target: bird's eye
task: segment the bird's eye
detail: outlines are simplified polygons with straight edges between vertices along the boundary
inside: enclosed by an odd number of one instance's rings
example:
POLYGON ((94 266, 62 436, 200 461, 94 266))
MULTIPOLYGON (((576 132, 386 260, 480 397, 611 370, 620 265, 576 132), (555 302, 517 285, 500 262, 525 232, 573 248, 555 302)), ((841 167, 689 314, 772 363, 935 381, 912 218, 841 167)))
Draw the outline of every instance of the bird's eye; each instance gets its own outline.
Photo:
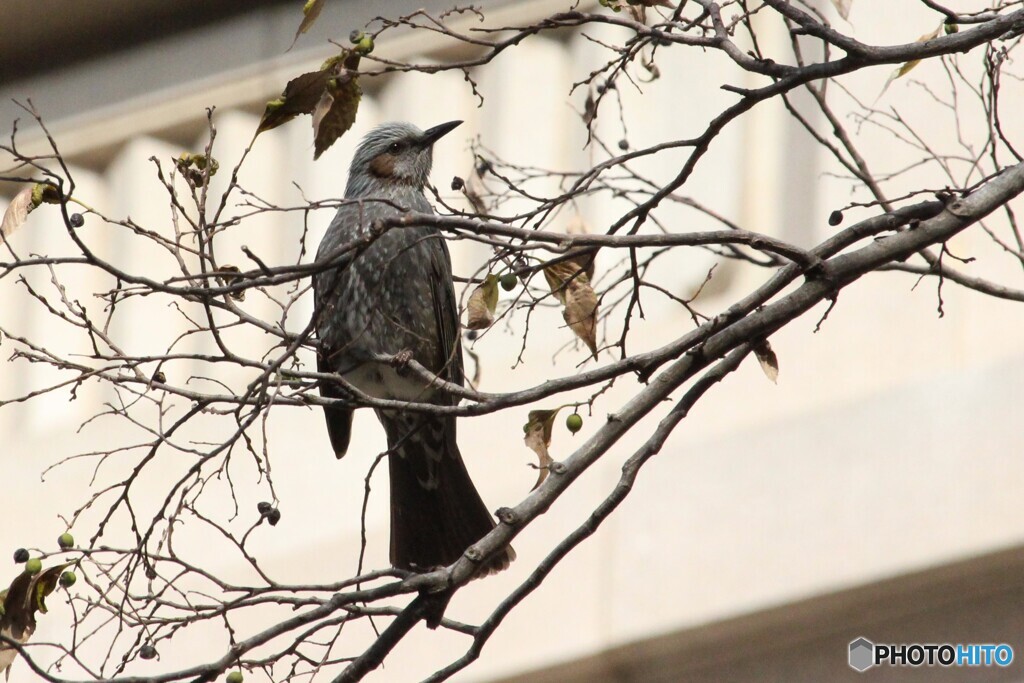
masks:
POLYGON ((401 151, 402 145, 398 142, 394 142, 389 145, 388 149, 389 153, 395 154, 401 151))

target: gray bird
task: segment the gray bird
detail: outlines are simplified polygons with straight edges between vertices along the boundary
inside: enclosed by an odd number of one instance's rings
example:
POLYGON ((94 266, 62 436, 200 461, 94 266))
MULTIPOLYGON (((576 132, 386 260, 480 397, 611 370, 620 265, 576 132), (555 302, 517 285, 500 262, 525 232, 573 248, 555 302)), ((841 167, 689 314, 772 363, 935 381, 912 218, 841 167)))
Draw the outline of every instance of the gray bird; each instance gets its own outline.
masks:
MULTIPOLYGON (((393 227, 367 244, 377 220, 410 211, 432 213, 423 191, 431 168, 433 143, 462 123, 454 120, 423 131, 408 123, 388 123, 375 128, 362 140, 351 163, 345 198, 358 201, 341 206, 318 248, 317 261, 336 258, 337 265, 314 276, 315 326, 319 340, 319 372, 338 374, 362 392, 376 398, 453 405, 459 401, 449 393, 433 387, 399 364, 377 362, 380 354, 410 358, 449 382, 464 385, 458 309, 453 287, 451 263, 446 243, 437 229, 429 226, 393 227)), ((456 418, 409 411, 375 409, 387 437, 391 492, 391 563, 398 568, 422 572, 450 564, 495 526, 469 476, 456 443, 456 418)), ((337 457, 343 457, 350 443, 353 408, 343 405, 325 409, 330 440, 337 457)), ((504 570, 514 557, 512 549, 488 561, 483 573, 504 570)), ((348 395, 341 383, 321 382, 320 391, 325 397, 345 399, 348 395)))

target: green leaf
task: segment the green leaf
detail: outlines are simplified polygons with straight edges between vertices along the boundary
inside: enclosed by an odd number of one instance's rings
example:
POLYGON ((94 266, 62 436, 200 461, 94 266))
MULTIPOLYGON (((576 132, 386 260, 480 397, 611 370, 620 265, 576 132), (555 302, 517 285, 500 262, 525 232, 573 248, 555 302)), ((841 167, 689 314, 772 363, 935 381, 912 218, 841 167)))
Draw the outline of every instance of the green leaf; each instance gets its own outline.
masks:
POLYGON ((45 604, 45 597, 52 593, 56 589, 61 573, 69 566, 74 563, 65 563, 46 570, 37 575, 33 583, 32 591, 34 598, 34 607, 40 612, 45 614, 48 611, 45 604))

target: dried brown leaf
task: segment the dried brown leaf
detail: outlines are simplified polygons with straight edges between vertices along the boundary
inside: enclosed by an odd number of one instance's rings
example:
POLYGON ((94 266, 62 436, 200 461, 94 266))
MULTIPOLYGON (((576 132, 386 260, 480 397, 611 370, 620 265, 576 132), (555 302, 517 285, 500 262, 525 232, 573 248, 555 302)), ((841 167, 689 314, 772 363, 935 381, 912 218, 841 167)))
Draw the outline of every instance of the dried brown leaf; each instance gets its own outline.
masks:
POLYGON ((592 287, 587 272, 581 270, 580 265, 572 261, 564 261, 544 267, 544 274, 552 292, 563 305, 563 318, 572 330, 588 347, 595 358, 597 357, 596 336, 598 304, 597 296, 592 287))
POLYGON ((528 421, 524 427, 524 443, 538 455, 538 478, 533 488, 534 490, 541 485, 548 475, 550 466, 554 462, 548 451, 552 435, 553 423, 560 409, 550 410, 534 410, 529 412, 528 421))
MULTIPOLYGON (((240 276, 240 270, 237 266, 231 265, 224 265, 219 268, 219 272, 224 273, 221 278, 225 286, 229 287, 243 279, 240 276)), ((244 301, 246 293, 244 289, 237 291, 230 292, 228 296, 237 301, 244 301)))
POLYGON ((334 103, 334 98, 329 89, 326 89, 323 93, 319 101, 311 114, 314 137, 319 129, 321 123, 330 110, 334 103))
POLYGON ((318 159, 338 138, 351 128, 355 120, 361 98, 361 90, 356 77, 347 72, 329 81, 328 87, 314 109, 314 124, 315 146, 314 159, 318 159))
POLYGON ((280 97, 267 103, 265 110, 258 127, 257 134, 273 129, 289 121, 299 115, 311 113, 316 107, 332 76, 329 70, 322 70, 302 74, 289 81, 280 97))
MULTIPOLYGON (((575 257, 571 261, 585 271, 589 281, 593 282, 596 260, 597 250, 595 247, 593 250, 575 257)), ((591 232, 588 226, 580 214, 576 213, 566 224, 566 233, 572 235, 585 235, 591 232)))
POLYGON ((493 274, 488 274, 483 282, 475 288, 470 297, 467 307, 467 321, 466 328, 472 330, 487 329, 493 322, 498 299, 498 286, 499 278, 493 274))
POLYGON ((22 226, 33 209, 36 208, 32 201, 33 188, 30 186, 24 188, 16 194, 5 211, 2 222, 0 222, 0 239, 5 239, 22 226))
POLYGON ((484 188, 483 183, 478 171, 474 168, 473 173, 469 176, 469 180, 463 185, 463 193, 473 209, 478 214, 487 214, 487 207, 483 200, 482 195, 484 188))
POLYGON ((315 22, 319 16, 325 4, 326 0, 308 0, 305 4, 303 10, 304 17, 297 30, 292 43, 288 50, 292 48, 297 41, 300 35, 305 34, 315 22))
POLYGON ((845 20, 848 19, 853 0, 832 0, 832 4, 836 9, 841 18, 845 20))
POLYGON ((585 235, 590 233, 589 227, 588 227, 581 214, 577 213, 566 223, 566 233, 572 235, 585 235))
POLYGON ((312 114, 315 143, 315 160, 354 124, 361 96, 357 72, 360 59, 360 50, 344 48, 341 53, 325 61, 318 71, 302 74, 289 81, 280 97, 267 103, 256 134, 278 127, 301 114, 312 114))
MULTIPOLYGON (((903 64, 894 71, 887 80, 876 101, 885 93, 893 81, 904 76, 920 64, 922 60, 918 59, 916 60, 911 60, 903 64)), ((944 28, 944 23, 940 23, 936 29, 929 33, 920 36, 915 42, 920 43, 936 38, 944 28)))
MULTIPOLYGON (((8 588, 0 592, 0 604, 3 608, 0 612, 0 634, 22 644, 26 644, 36 629, 35 612, 47 613, 45 598, 56 589, 61 573, 73 563, 65 563, 51 568, 34 575, 24 571, 14 579, 8 588)), ((9 679, 10 667, 16 658, 17 651, 0 643, 0 672, 6 672, 9 679)))
POLYGON ((779 370, 778 360, 768 341, 766 340, 754 347, 754 352, 762 370, 766 376, 771 382, 776 383, 778 378, 779 370))
POLYGON ((31 212, 43 203, 55 204, 61 202, 61 196, 57 187, 53 184, 44 182, 35 184, 24 188, 16 194, 8 206, 0 223, 0 241, 5 241, 7 237, 22 226, 31 212))

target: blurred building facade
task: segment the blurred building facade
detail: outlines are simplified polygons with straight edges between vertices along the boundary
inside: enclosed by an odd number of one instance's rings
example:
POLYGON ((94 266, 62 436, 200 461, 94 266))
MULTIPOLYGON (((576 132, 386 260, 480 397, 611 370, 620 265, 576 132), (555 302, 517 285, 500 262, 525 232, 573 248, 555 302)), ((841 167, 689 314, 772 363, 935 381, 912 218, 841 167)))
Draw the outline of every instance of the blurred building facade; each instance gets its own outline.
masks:
MULTIPOLYGON (((877 274, 849 288, 818 333, 819 309, 771 338, 782 365, 779 386, 770 385, 752 363, 711 392, 641 475, 632 495, 594 537, 583 544, 505 622, 461 681, 852 680, 846 645, 860 635, 879 642, 1008 642, 1024 657, 1024 506, 1019 409, 1024 378, 1024 308, 946 287, 942 319, 936 313, 935 285, 898 274, 877 274)), ((312 32, 288 53, 302 3, 4 0, 0 21, 19 37, 0 42, 0 128, 20 117, 24 150, 41 150, 44 143, 10 99, 32 98, 70 162, 81 196, 112 214, 158 225, 169 215, 148 158, 168 159, 206 145, 206 107, 216 106, 217 156, 225 167, 247 147, 264 105, 295 74, 316 66, 334 51, 325 39, 343 37, 376 16, 447 6, 442 0, 330 1, 312 32)), ((306 118, 260 136, 242 180, 247 188, 282 205, 296 200, 295 182, 312 201, 340 197, 354 142, 378 122, 403 118, 424 127, 459 117, 467 122, 436 155, 434 181, 440 190, 473 166, 466 141, 475 137, 511 162, 576 170, 593 159, 578 118, 586 92, 569 89, 601 62, 602 48, 575 31, 526 41, 478 74, 483 107, 458 73, 393 75, 367 84, 355 127, 316 163, 306 118)), ((829 175, 830 161, 779 107, 764 106, 725 133, 685 191, 744 226, 808 245, 829 235, 828 214, 849 200, 848 185, 829 175)), ((333 461, 319 413, 294 411, 271 428, 288 453, 276 469, 286 531, 266 545, 267 565, 295 579, 294 557, 333 557, 348 563, 358 542, 358 501, 369 456, 333 461)), ((58 534, 62 524, 40 501, 74 501, 82 481, 39 474, 53 459, 83 450, 77 429, 91 406, 56 396, 1 411, 3 479, 20 484, 4 493, 5 521, 0 527, 0 553, 58 534)), ((723 57, 666 49, 658 64, 663 77, 640 92, 624 92, 632 146, 695 133, 732 98, 717 87, 740 76, 723 57)), ((477 619, 610 491, 633 442, 620 445, 517 541, 518 568, 468 588, 453 605, 457 619, 477 619)), ((515 504, 535 479, 517 422, 495 415, 461 421, 459 443, 490 506, 515 504)), ((495 334, 474 348, 484 362, 483 388, 492 392, 528 386, 583 359, 551 358, 551 349, 529 349, 526 363, 512 370, 521 341, 513 334, 495 334)), ((425 633, 400 650, 372 680, 413 680, 458 655, 466 641, 425 633)), ((860 19, 858 37, 871 42, 906 42, 931 28, 928 10, 908 1, 895 10, 901 21, 860 19)), ((249 246, 294 262, 302 225, 260 218, 249 246)), ((452 57, 442 39, 409 32, 379 42, 377 51, 394 59, 443 60, 452 57)), ((483 3, 492 23, 520 24, 570 4, 565 0, 483 3)), ((713 314, 766 277, 762 271, 734 267, 702 305, 713 314)), ((642 332, 652 345, 676 336, 689 322, 677 309, 653 302, 642 332)), ((680 293, 700 284, 712 260, 702 252, 688 255, 662 275, 680 293)), ((383 494, 370 506, 371 564, 386 562, 387 509, 383 494)), ((37 221, 16 235, 24 252, 45 253, 62 226, 37 221)), ((871 671, 878 680, 965 680, 964 670, 871 671)), ((361 415, 352 452, 379 453, 384 439, 370 415, 361 415)), ((10 363, 0 376, 4 396, 32 384, 28 363, 10 363)), ((455 270, 469 275, 484 260, 481 246, 453 244, 455 270)), ((62 334, 43 313, 25 309, 24 329, 42 335, 62 334)), ((970 671, 979 680, 1024 680, 1018 661, 1011 668, 970 671)), ((599 230, 608 206, 581 206, 586 222, 599 230)), ((332 216, 322 211, 309 219, 314 245, 332 216)), ((610 412, 629 396, 629 387, 616 387, 602 407, 610 412)), ((700 229, 708 226, 673 208, 666 217, 700 229)), ((575 442, 557 434, 552 450, 568 454, 575 442)), ((966 256, 987 248, 966 238, 957 246, 966 256)), ((667 160, 649 170, 656 178, 674 170, 667 160)), ((308 567, 321 578, 332 578, 330 565, 308 567)), ((0 186, 0 209, 17 188, 0 186)), ((32 680, 22 666, 11 680, 32 680)))

